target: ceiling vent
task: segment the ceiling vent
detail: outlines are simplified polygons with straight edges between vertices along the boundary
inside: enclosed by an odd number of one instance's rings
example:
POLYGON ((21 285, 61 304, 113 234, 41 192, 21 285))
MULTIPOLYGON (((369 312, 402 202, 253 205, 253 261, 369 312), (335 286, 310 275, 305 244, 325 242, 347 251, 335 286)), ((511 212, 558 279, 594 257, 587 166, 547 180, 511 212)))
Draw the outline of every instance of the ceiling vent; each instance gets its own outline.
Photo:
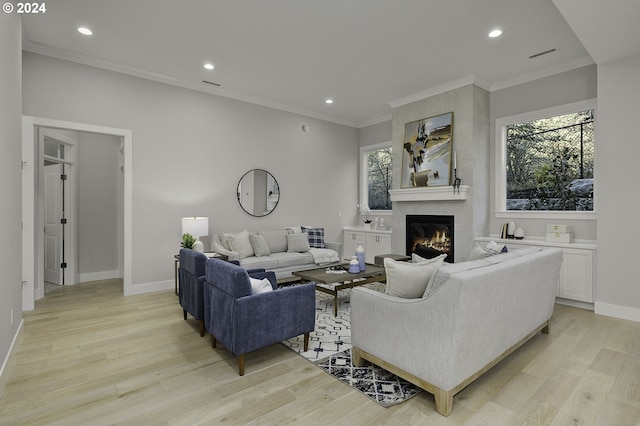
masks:
POLYGON ((202 80, 202 84, 203 83, 211 85, 218 87, 222 86, 221 85, 217 83, 204 80, 202 80))
POLYGON ((558 49, 554 48, 552 49, 551 49, 534 54, 528 57, 531 59, 539 57, 556 51, 558 49))

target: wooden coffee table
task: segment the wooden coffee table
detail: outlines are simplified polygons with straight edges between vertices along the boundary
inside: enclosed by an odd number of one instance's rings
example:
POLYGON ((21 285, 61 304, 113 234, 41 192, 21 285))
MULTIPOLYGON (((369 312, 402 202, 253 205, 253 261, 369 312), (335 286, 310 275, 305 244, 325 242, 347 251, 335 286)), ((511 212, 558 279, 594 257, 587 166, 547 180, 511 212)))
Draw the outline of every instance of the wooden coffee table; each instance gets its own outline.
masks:
MULTIPOLYGON (((365 264, 365 270, 356 274, 347 272, 343 274, 327 273, 325 268, 321 268, 292 272, 292 275, 299 277, 303 282, 316 282, 316 290, 334 296, 334 316, 337 316, 338 306, 338 291, 347 289, 378 281, 384 282, 386 278, 384 267, 369 264, 365 264)), ((344 265, 348 268, 348 263, 344 265)))

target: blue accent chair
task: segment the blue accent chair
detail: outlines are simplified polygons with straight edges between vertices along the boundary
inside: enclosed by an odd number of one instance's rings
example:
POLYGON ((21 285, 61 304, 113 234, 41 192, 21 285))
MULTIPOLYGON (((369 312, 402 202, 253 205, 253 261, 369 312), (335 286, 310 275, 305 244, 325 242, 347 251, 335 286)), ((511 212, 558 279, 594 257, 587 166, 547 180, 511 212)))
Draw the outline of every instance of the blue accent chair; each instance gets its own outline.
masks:
POLYGON ((183 315, 185 320, 187 320, 187 314, 191 314, 194 318, 200 322, 200 335, 204 336, 205 332, 204 317, 204 296, 205 264, 208 257, 203 254, 191 249, 182 248, 179 254, 180 265, 179 270, 179 302, 183 309, 183 315))
POLYGON ((207 331, 212 335, 212 347, 215 348, 218 341, 238 358, 240 376, 244 375, 245 365, 245 354, 304 333, 304 351, 308 350, 309 335, 315 326, 315 287, 314 283, 278 288, 275 275, 272 271, 262 272, 252 271, 251 276, 259 279, 268 278, 274 291, 252 294, 248 271, 239 266, 217 259, 208 259, 205 268, 204 302, 205 306, 205 323, 207 331))

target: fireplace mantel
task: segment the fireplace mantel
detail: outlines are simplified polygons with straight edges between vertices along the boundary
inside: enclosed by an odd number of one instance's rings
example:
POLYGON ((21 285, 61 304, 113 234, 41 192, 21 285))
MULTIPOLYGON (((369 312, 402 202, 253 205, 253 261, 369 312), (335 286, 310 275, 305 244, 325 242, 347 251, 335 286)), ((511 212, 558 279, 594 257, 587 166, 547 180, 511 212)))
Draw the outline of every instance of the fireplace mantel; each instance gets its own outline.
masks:
POLYGON ((397 189, 389 190, 390 197, 392 202, 428 201, 463 201, 467 199, 471 187, 463 185, 454 193, 452 186, 430 187, 425 187, 402 189, 397 189))

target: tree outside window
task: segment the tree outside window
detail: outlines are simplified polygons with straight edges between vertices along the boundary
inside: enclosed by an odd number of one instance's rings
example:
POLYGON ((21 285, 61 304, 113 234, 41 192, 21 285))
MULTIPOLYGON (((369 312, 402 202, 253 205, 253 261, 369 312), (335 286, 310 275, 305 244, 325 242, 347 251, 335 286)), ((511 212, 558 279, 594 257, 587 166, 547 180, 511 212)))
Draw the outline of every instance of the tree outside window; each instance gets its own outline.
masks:
POLYGON ((367 170, 367 187, 368 205, 371 210, 392 210, 392 205, 388 191, 392 188, 392 172, 393 168, 392 159, 392 146, 388 146, 366 151, 367 170))
POLYGON ((506 125, 506 210, 579 211, 593 211, 594 133, 594 109, 506 125))

